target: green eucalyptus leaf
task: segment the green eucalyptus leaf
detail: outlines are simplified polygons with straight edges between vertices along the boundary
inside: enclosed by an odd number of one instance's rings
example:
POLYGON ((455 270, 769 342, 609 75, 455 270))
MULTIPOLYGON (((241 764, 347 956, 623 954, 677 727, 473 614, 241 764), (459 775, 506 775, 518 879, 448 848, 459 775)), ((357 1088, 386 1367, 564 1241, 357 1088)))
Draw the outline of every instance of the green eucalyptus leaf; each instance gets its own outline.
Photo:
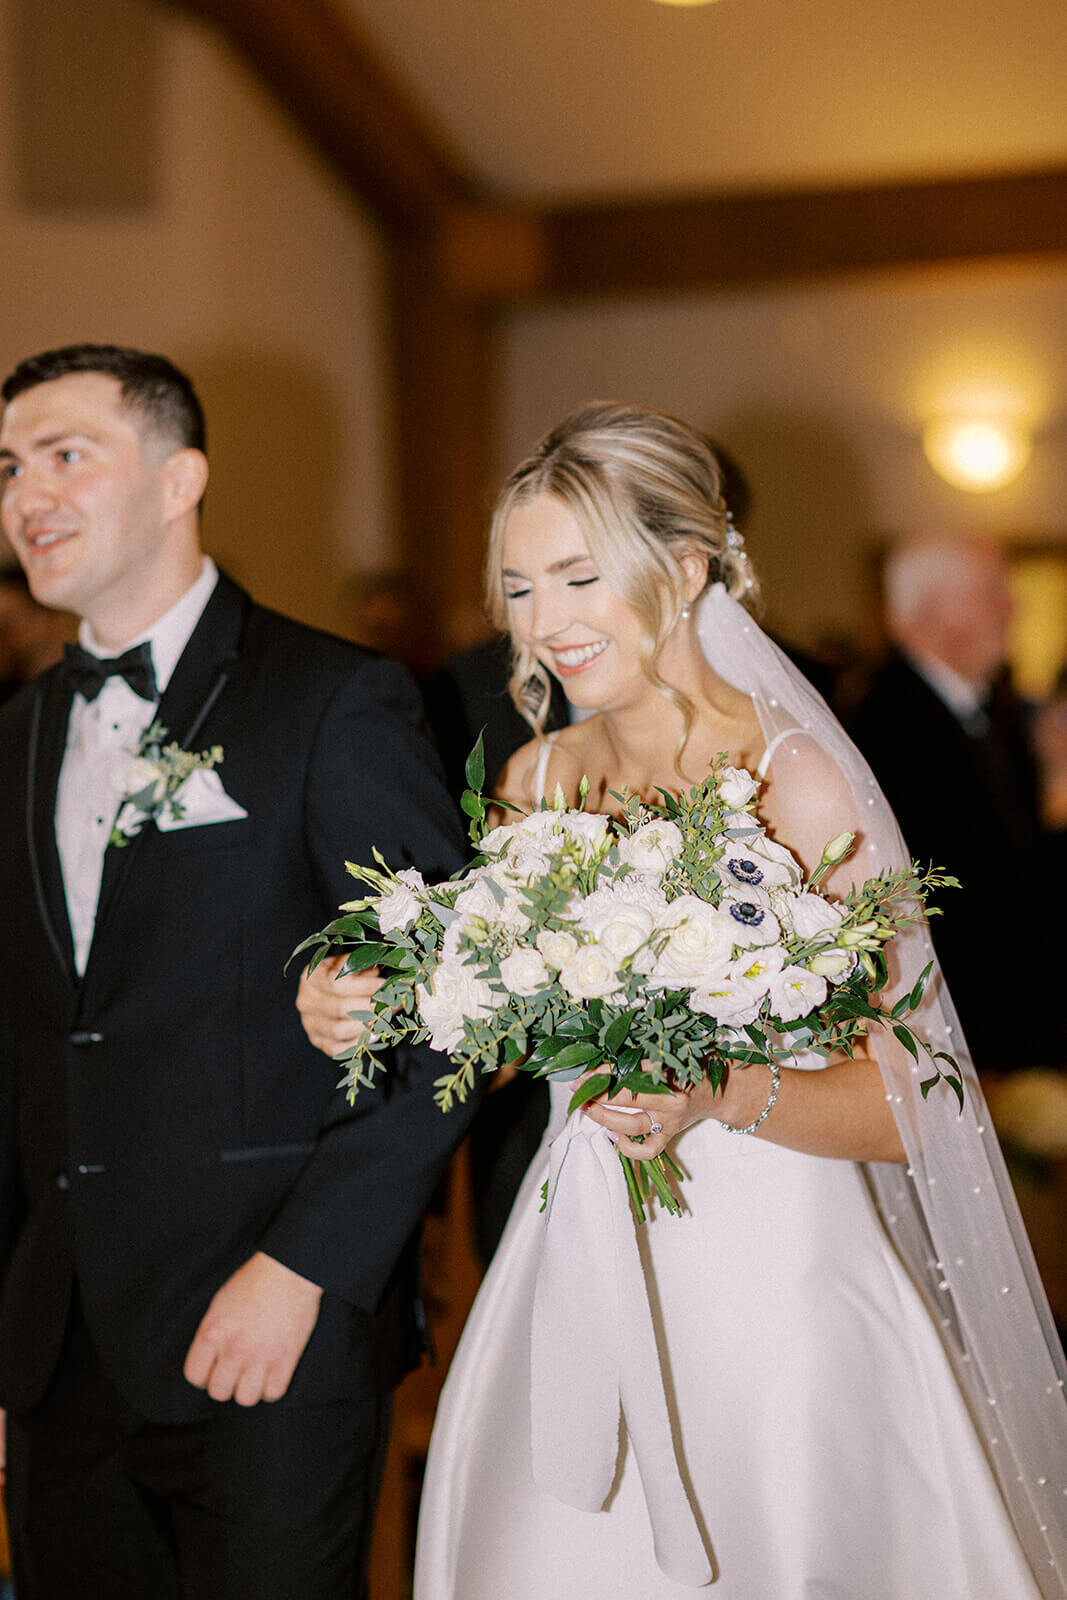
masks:
POLYGON ((567 1044, 551 1062, 551 1070, 560 1072, 590 1065, 601 1060, 603 1054, 597 1046, 578 1043, 567 1044))
POLYGON ((902 1026, 894 1026, 892 1030, 897 1039, 908 1051, 914 1059, 918 1060, 918 1051, 914 1037, 908 1029, 902 1026))
POLYGON ((348 952, 344 965, 341 970, 343 974, 359 973, 377 965, 391 955, 394 947, 388 944, 367 942, 356 946, 348 952))
POLYGON ((465 780, 470 789, 480 793, 484 787, 485 779, 484 726, 465 761, 465 780))
POLYGON ((920 1004, 925 990, 926 984, 932 969, 932 963, 929 963, 920 975, 913 988, 909 997, 909 1007, 913 1012, 920 1004))
POLYGON ((582 1082, 574 1092, 568 1106, 568 1115, 605 1092, 610 1088, 612 1079, 607 1074, 595 1074, 582 1082))
POLYGON ((604 1047, 608 1054, 613 1057, 617 1056, 624 1044, 629 1033, 633 1017, 633 1013, 627 1012, 617 1016, 608 1026, 603 1037, 604 1047))

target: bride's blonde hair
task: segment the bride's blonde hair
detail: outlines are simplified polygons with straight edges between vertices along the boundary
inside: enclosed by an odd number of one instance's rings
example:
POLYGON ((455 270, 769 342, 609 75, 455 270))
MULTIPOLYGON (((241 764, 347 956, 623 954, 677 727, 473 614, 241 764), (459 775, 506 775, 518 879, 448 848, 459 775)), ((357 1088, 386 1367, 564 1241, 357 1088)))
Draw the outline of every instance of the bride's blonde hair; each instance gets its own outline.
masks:
MULTIPOLYGON (((499 493, 491 523, 487 569, 487 609, 494 624, 507 632, 510 620, 503 580, 503 541, 507 521, 517 506, 545 493, 569 509, 581 528, 593 560, 609 587, 637 612, 644 626, 640 662, 648 679, 686 714, 687 728, 693 711, 686 698, 662 680, 656 669, 657 657, 686 604, 681 556, 692 552, 707 558, 708 584, 721 581, 733 597, 753 601, 756 588, 739 535, 733 527, 722 493, 722 474, 711 444, 682 421, 650 407, 598 401, 573 412, 546 435, 534 452, 516 467, 499 493)), ((550 687, 547 672, 529 648, 516 642, 510 689, 516 704, 536 733, 541 733, 547 713, 550 687)))

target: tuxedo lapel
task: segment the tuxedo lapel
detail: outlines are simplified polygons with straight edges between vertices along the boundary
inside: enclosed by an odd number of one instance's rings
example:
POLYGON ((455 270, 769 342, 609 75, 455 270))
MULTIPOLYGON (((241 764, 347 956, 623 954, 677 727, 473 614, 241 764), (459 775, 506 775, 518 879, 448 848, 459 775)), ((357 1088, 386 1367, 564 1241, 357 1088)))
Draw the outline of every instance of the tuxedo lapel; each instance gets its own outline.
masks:
MULTIPOLYGON (((176 742, 184 749, 193 749, 201 730, 223 691, 238 656, 250 601, 246 593, 220 572, 218 582, 162 696, 154 718, 167 730, 167 742, 176 742)), ((110 845, 105 854, 93 939, 93 950, 137 859, 139 847, 153 824, 148 824, 124 846, 110 845)))
POLYGON ((35 896, 44 931, 59 966, 71 985, 76 981, 72 940, 55 831, 55 808, 59 776, 64 754, 72 694, 61 672, 54 671, 39 679, 31 714, 27 758, 26 811, 25 821, 28 853, 35 896))

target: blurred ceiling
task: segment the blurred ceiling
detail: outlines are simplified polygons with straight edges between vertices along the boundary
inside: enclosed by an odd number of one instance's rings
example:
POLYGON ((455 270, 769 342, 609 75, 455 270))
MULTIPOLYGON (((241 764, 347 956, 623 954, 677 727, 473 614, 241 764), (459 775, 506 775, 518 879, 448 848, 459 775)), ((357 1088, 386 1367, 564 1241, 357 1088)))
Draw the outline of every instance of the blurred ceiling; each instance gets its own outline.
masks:
POLYGON ((717 0, 710 5, 678 8, 641 0, 336 0, 432 123, 461 170, 500 199, 572 201, 700 192, 868 184, 1067 166, 1067 0, 887 0, 875 6, 851 0, 717 0))

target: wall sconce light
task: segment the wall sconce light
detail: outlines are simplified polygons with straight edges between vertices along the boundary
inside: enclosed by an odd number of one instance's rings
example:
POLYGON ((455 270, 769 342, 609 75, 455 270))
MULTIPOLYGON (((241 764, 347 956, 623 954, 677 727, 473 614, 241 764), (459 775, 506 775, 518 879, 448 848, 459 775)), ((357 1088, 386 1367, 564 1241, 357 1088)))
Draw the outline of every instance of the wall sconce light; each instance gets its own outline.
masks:
POLYGON ((938 473, 953 486, 975 493, 991 492, 1008 484, 1020 473, 1029 458, 1032 441, 1019 419, 1001 416, 937 416, 923 431, 923 445, 927 458, 938 473))

